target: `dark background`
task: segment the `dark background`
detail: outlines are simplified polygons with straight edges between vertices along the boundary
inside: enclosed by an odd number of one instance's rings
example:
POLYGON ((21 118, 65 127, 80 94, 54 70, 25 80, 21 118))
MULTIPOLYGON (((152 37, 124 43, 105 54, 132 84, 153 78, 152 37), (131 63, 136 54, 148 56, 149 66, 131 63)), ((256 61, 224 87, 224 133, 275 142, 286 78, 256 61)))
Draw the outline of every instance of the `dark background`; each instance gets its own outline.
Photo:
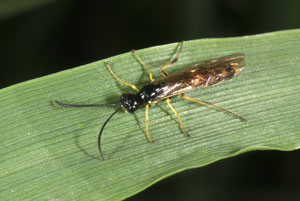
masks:
MULTIPOLYGON (((271 0, 187 0, 157 1, 153 0, 111 1, 103 1, 39 0, 39 4, 32 6, 5 5, 0 2, 0 87, 3 88, 21 82, 99 60, 135 49, 143 48, 186 40, 216 37, 230 37, 248 35, 295 28, 300 28, 300 0, 277 1, 271 0)), ((300 200, 299 172, 300 168, 299 158, 300 152, 255 151, 232 158, 220 161, 202 168, 185 171, 162 181, 127 200, 133 201, 142 200, 204 200, 208 201, 217 200, 273 200, 300 200)))

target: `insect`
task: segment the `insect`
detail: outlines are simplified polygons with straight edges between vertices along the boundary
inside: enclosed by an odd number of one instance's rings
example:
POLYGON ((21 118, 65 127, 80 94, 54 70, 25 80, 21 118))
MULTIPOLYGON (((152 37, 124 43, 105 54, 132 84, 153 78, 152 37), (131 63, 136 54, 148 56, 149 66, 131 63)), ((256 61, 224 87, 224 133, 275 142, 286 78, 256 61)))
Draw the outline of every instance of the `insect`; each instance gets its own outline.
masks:
POLYGON ((145 67, 148 72, 151 82, 145 85, 140 90, 136 86, 121 79, 113 72, 109 64, 105 62, 106 67, 115 79, 130 87, 138 93, 129 93, 123 94, 120 98, 120 103, 114 104, 68 104, 55 100, 58 105, 65 107, 71 107, 75 108, 82 107, 117 107, 117 109, 110 115, 101 128, 98 137, 98 151, 102 160, 105 160, 101 148, 101 136, 106 125, 113 116, 121 109, 129 113, 134 113, 138 108, 145 107, 146 136, 150 142, 154 142, 149 133, 148 122, 149 121, 148 114, 150 105, 159 101, 165 100, 170 109, 176 116, 183 132, 186 136, 190 137, 178 113, 171 104, 171 97, 178 95, 184 99, 196 102, 204 105, 213 107, 237 118, 247 123, 247 120, 240 116, 210 102, 200 100, 183 95, 185 93, 198 88, 210 87, 231 79, 240 73, 243 69, 245 65, 244 54, 240 53, 237 53, 221 57, 204 61, 186 68, 176 73, 170 75, 166 72, 166 68, 177 62, 183 46, 183 42, 180 42, 175 58, 162 67, 161 70, 162 78, 155 80, 149 68, 133 50, 132 53, 139 63, 145 67))

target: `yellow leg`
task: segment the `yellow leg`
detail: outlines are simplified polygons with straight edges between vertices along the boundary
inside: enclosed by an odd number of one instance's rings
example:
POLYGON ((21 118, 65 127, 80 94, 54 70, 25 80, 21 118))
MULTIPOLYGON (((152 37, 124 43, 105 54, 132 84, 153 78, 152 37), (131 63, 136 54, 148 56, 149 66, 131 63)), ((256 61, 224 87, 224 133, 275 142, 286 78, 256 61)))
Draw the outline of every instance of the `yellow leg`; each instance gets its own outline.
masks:
POLYGON ((147 104, 145 108, 145 114, 146 128, 146 135, 148 139, 151 143, 155 143, 154 142, 151 137, 149 133, 149 129, 148 124, 149 120, 148 115, 149 108, 149 104, 147 104))
POLYGON ((166 72, 165 71, 166 68, 171 65, 177 62, 183 46, 183 42, 184 41, 180 42, 179 47, 179 49, 176 55, 175 59, 172 60, 168 63, 162 67, 161 72, 164 77, 168 76, 168 73, 166 72))
POLYGON ((179 115, 177 112, 170 103, 172 101, 170 100, 172 99, 168 98, 167 97, 166 102, 170 108, 177 117, 179 121, 181 128, 183 132, 186 136, 190 137, 190 136, 187 132, 179 115))
POLYGON ((222 111, 239 119, 242 121, 247 122, 247 120, 240 116, 223 108, 214 104, 210 102, 200 100, 185 96, 183 95, 185 94, 180 94, 180 97, 185 99, 188 100, 196 102, 207 106, 211 106, 214 107, 214 108, 222 111))
POLYGON ((122 80, 114 74, 112 70, 111 69, 111 68, 107 62, 106 61, 104 62, 106 66, 114 78, 121 82, 125 85, 128 86, 137 91, 139 91, 139 90, 136 86, 132 84, 122 80))
POLYGON ((152 75, 152 73, 149 68, 142 60, 136 53, 135 50, 132 50, 132 53, 135 58, 146 68, 149 74, 150 80, 153 81, 154 81, 154 79, 152 75))

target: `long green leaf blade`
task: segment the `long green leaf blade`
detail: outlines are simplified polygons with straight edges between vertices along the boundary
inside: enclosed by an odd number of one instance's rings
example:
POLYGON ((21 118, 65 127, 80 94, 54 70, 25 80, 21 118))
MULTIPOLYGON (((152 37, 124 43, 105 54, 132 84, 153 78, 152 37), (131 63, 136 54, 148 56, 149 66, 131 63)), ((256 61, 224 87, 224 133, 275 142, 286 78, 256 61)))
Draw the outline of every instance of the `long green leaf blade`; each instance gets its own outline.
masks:
MULTIPOLYGON (((166 70, 170 73, 175 72, 191 64, 237 52, 245 54, 246 66, 243 72, 231 81, 214 87, 202 89, 186 94, 192 97, 212 102, 246 118, 249 123, 244 123, 222 112, 178 98, 172 99, 172 104, 181 116, 185 126, 192 137, 189 139, 183 135, 176 118, 163 101, 150 108, 150 133, 156 144, 149 143, 145 136, 144 109, 132 115, 121 112, 113 117, 104 131, 102 149, 106 161, 101 161, 97 152, 97 137, 100 127, 112 112, 113 108, 84 108, 76 109, 60 107, 54 103, 55 99, 68 103, 117 103, 121 94, 126 93, 132 90, 113 79, 102 60, 97 62, 19 84, 0 90, 0 179, 0 197, 9 200, 119 200, 130 196, 144 189, 159 180, 186 169, 200 167, 218 160, 236 155, 247 151, 272 149, 279 150, 294 150, 300 148, 300 30, 291 30, 246 37, 217 39, 205 39, 185 42, 179 62, 166 70)), ((148 82, 147 71, 132 57, 131 52, 106 59, 120 78, 141 87, 148 82)), ((145 63, 149 65, 155 77, 160 77, 160 68, 173 57, 178 44, 170 44, 137 51, 145 63)))

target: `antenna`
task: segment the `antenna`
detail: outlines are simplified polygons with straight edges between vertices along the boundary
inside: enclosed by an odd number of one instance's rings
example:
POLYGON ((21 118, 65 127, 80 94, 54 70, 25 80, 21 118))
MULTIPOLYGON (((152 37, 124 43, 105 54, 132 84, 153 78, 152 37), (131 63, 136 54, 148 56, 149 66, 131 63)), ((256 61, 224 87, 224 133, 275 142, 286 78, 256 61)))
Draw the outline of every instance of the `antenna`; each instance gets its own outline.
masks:
POLYGON ((108 118, 104 123, 99 133, 98 138, 98 151, 100 156, 103 161, 104 161, 104 157, 102 152, 101 149, 101 137, 104 129, 106 125, 109 121, 121 108, 121 107, 119 108, 111 114, 108 118))
MULTIPOLYGON (((55 103, 63 107, 72 108, 89 107, 113 107, 121 105, 119 104, 121 103, 115 104, 69 104, 63 103, 57 100, 55 100, 55 103)), ((100 156, 103 161, 104 159, 103 154, 101 150, 101 137, 104 129, 106 125, 113 116, 121 109, 123 109, 120 107, 114 111, 108 118, 104 123, 99 133, 98 138, 98 151, 100 156)))

